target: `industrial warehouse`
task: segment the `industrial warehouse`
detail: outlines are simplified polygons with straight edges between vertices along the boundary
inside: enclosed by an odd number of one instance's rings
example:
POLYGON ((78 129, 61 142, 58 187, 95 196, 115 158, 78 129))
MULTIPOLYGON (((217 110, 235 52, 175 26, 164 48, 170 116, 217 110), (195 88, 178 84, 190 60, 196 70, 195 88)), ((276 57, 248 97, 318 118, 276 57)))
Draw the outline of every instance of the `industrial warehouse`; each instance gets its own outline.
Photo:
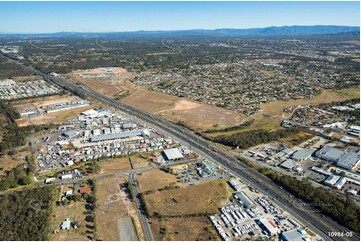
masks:
POLYGON ((38 147, 36 155, 41 172, 43 172, 63 167, 71 166, 83 161, 103 158, 108 157, 116 157, 145 152, 156 152, 159 158, 166 157, 166 162, 172 162, 183 159, 185 157, 191 157, 192 151, 187 148, 175 148, 180 145, 170 138, 160 135, 157 131, 134 119, 126 115, 114 112, 107 109, 93 109, 83 112, 75 118, 57 126, 55 131, 45 136, 31 138, 32 147, 38 147))

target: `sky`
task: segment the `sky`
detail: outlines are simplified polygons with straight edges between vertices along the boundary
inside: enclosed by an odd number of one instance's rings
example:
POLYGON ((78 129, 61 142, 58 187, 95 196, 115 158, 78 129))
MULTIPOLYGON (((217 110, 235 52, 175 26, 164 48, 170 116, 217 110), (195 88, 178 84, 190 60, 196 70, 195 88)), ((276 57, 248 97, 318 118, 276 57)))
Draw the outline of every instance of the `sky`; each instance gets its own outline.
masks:
POLYGON ((337 25, 360 26, 360 4, 358 0, 353 2, 0 2, 0 33, 35 33, 70 32, 107 32, 149 30, 176 30, 199 29, 236 28, 248 28, 293 25, 337 25))

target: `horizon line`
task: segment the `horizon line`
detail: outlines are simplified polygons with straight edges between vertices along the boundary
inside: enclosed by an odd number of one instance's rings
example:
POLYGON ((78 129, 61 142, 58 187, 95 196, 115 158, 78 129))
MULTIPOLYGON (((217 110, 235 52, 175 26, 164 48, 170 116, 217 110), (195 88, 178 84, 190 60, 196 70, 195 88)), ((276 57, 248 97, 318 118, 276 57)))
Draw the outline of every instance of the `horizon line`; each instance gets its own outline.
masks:
POLYGON ((260 27, 240 28, 226 28, 228 27, 220 28, 215 28, 209 29, 205 28, 189 29, 184 29, 162 30, 130 30, 108 31, 104 31, 106 32, 98 31, 83 31, 85 32, 79 31, 68 31, 46 32, 1 32, 0 30, 0 34, 52 34, 65 33, 90 34, 94 34, 103 33, 101 34, 110 33, 126 33, 147 32, 165 32, 186 31, 193 31, 195 30, 200 31, 204 30, 205 31, 226 30, 246 30, 255 29, 272 28, 293 27, 314 27, 318 26, 337 27, 347 27, 360 28, 360 25, 327 25, 317 24, 315 25, 293 25, 271 26, 260 27))

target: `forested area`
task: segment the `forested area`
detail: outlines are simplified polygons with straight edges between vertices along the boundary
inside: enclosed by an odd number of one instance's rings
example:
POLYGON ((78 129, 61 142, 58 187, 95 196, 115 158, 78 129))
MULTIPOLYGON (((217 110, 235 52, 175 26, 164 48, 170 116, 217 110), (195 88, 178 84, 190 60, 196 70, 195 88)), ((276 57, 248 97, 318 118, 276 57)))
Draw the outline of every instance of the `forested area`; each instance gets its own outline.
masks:
POLYGON ((6 122, 0 124, 0 128, 3 133, 3 138, 0 144, 0 156, 7 153, 11 155, 15 153, 15 148, 22 146, 26 144, 27 138, 31 133, 38 132, 44 129, 48 129, 50 125, 46 125, 34 126, 34 125, 23 127, 18 127, 18 126, 15 120, 20 117, 19 113, 7 102, 0 100, 0 114, 3 114, 6 118, 6 122))
POLYGON ((300 130, 296 128, 291 128, 289 129, 280 129, 275 131, 257 130, 242 132, 227 136, 221 135, 223 136, 218 136, 214 138, 214 141, 230 146, 235 147, 239 146, 239 148, 243 149, 258 145, 264 143, 272 142, 273 141, 277 141, 281 139, 298 133, 300 130))
POLYGON ((0 57, 0 71, 1 69, 0 75, 0 79, 4 79, 13 77, 14 76, 24 76, 31 75, 32 73, 32 72, 28 70, 24 70, 21 66, 13 63, 9 61, 2 57, 0 57))
POLYGON ((5 241, 22 241, 47 240, 48 238, 52 201, 53 203, 54 187, 42 187, 33 189, 14 193, 14 194, 2 196, 0 198, 0 240, 5 241))
POLYGON ((347 194, 344 200, 331 191, 329 191, 322 187, 315 187, 306 179, 299 181, 290 176, 281 174, 264 167, 260 167, 244 159, 239 159, 254 168, 261 173, 277 183, 299 198, 300 198, 306 202, 310 203, 316 208, 336 221, 349 229, 358 233, 360 232, 360 208, 347 194))
POLYGON ((0 191, 2 191, 6 190, 10 188, 14 188, 18 186, 25 185, 32 183, 34 170, 34 164, 32 160, 30 161, 31 158, 27 158, 28 162, 28 164, 20 164, 8 171, 5 171, 3 176, 0 177, 0 191))

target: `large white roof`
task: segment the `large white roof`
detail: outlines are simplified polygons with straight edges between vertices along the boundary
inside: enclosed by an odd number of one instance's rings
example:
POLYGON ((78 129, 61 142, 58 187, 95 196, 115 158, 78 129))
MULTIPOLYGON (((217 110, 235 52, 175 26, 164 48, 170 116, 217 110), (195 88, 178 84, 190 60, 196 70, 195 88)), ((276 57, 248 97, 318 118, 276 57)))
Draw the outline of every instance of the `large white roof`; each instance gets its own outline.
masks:
POLYGON ((165 154, 168 160, 171 160, 183 158, 183 156, 181 152, 180 153, 179 149, 175 148, 171 148, 171 149, 164 150, 164 154, 165 154))

